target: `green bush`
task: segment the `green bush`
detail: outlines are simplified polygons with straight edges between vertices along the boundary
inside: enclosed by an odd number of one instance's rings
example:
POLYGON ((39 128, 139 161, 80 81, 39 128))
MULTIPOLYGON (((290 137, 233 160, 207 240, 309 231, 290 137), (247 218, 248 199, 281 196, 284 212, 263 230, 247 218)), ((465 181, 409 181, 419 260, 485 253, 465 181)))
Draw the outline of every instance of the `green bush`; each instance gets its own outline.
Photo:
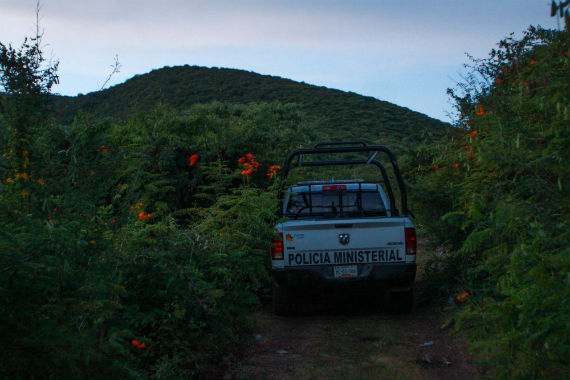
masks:
POLYGON ((449 91, 455 99, 460 113, 458 124, 464 135, 437 149, 430 168, 424 167, 425 179, 418 182, 418 188, 426 194, 425 200, 434 195, 433 207, 425 209, 424 219, 436 217, 436 223, 424 222, 429 234, 448 246, 450 253, 435 263, 448 279, 453 272, 456 284, 469 294, 457 298, 462 306, 456 320, 456 326, 467 330, 473 347, 489 365, 491 376, 501 378, 525 378, 556 379, 566 377, 569 369, 570 345, 570 250, 569 245, 570 189, 570 78, 569 33, 530 27, 522 40, 505 39, 485 60, 475 60, 474 73, 458 90, 449 91))
MULTIPOLYGON (((8 378, 194 378, 221 366, 222 358, 239 349, 249 325, 244 317, 256 303, 258 290, 267 286, 268 245, 271 240, 276 201, 273 194, 259 189, 273 185, 266 172, 296 141, 293 125, 302 127, 303 118, 297 107, 272 104, 239 106, 217 103, 192 107, 182 116, 163 106, 121 122, 102 122, 85 113, 78 115, 70 126, 51 122, 40 106, 36 120, 43 123, 30 128, 31 121, 14 122, 14 115, 30 102, 43 102, 48 98, 21 96, 4 85, 1 142, 6 148, 0 163, 0 341, 5 349, 0 354, 0 376, 8 378), (258 153, 259 169, 244 179, 238 158, 250 152, 258 153), (15 142, 18 127, 28 133, 27 140, 15 142)), ((3 61, 3 79, 12 75, 10 61, 3 61)), ((38 79, 31 75, 30 87, 38 79)), ((46 86, 39 93, 50 91, 46 86)))

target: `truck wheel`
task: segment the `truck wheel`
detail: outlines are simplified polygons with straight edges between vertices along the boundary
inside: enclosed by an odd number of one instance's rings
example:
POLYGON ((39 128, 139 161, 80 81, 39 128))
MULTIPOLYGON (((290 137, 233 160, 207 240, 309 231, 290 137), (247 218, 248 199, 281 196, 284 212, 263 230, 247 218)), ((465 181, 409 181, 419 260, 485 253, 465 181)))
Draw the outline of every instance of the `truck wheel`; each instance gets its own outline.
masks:
POLYGON ((412 288, 405 291, 395 291, 390 294, 390 302, 396 312, 404 313, 408 313, 412 311, 413 307, 414 295, 414 289, 412 288))
POLYGON ((284 286, 281 286, 274 283, 272 288, 273 294, 272 305, 273 313, 277 315, 284 316, 293 315, 293 307, 291 297, 291 293, 290 289, 284 286))

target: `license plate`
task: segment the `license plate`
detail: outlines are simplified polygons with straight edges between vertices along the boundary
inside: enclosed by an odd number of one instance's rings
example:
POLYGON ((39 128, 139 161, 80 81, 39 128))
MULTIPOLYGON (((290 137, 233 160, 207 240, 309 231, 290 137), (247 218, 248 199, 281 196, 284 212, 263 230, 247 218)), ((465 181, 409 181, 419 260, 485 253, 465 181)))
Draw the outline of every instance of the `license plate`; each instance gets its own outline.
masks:
POLYGON ((335 266, 334 269, 334 277, 337 278, 344 278, 357 277, 358 273, 357 272, 357 266, 355 265, 345 265, 343 266, 335 266))

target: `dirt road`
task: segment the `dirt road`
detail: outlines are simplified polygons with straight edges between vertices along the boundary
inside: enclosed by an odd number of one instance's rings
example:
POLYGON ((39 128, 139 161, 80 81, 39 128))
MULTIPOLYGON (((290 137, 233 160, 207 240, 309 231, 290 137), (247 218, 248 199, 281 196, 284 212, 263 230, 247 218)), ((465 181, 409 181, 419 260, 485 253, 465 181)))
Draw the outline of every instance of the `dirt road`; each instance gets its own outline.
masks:
POLYGON ((476 379, 479 374, 460 337, 448 335, 450 331, 440 328, 444 321, 437 306, 417 307, 413 313, 402 315, 388 312, 328 313, 297 317, 276 317, 267 308, 255 314, 257 325, 255 333, 256 342, 246 352, 240 364, 226 373, 225 379, 261 380, 270 379, 425 379, 476 379))
POLYGON ((346 305, 306 316, 290 317, 279 317, 272 314, 270 304, 252 315, 256 324, 254 342, 243 355, 239 363, 229 368, 225 374, 224 379, 259 380, 274 379, 278 380, 331 379, 362 380, 383 379, 476 379, 481 373, 466 350, 466 346, 460 336, 450 334, 450 330, 442 328, 446 317, 442 311, 443 305, 438 301, 424 302, 428 298, 421 281, 422 271, 420 260, 414 311, 407 314, 399 314, 388 310, 363 310, 346 305))

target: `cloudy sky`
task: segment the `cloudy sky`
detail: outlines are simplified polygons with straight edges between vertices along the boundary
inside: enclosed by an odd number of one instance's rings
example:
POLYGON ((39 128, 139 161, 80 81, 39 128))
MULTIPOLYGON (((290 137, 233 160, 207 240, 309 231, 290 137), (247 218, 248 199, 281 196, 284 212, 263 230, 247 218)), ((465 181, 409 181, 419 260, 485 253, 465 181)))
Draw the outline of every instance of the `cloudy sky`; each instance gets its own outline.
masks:
MULTIPOLYGON (((109 74, 116 54, 121 65, 120 73, 114 76, 109 85, 118 84, 133 76, 161 67, 187 64, 200 66, 237 68, 358 93, 394 103, 445 121, 452 109, 445 91, 460 79, 462 64, 467 62, 465 52, 477 57, 485 57, 498 41, 513 31, 517 37, 531 24, 557 28, 557 20, 550 17, 550 0, 238 0, 41 0, 40 18, 46 55, 60 61, 60 83, 54 91, 61 94, 74 95, 98 90, 109 74)), ((0 0, 0 42, 20 45, 24 37, 34 34, 36 0, 0 0)))

